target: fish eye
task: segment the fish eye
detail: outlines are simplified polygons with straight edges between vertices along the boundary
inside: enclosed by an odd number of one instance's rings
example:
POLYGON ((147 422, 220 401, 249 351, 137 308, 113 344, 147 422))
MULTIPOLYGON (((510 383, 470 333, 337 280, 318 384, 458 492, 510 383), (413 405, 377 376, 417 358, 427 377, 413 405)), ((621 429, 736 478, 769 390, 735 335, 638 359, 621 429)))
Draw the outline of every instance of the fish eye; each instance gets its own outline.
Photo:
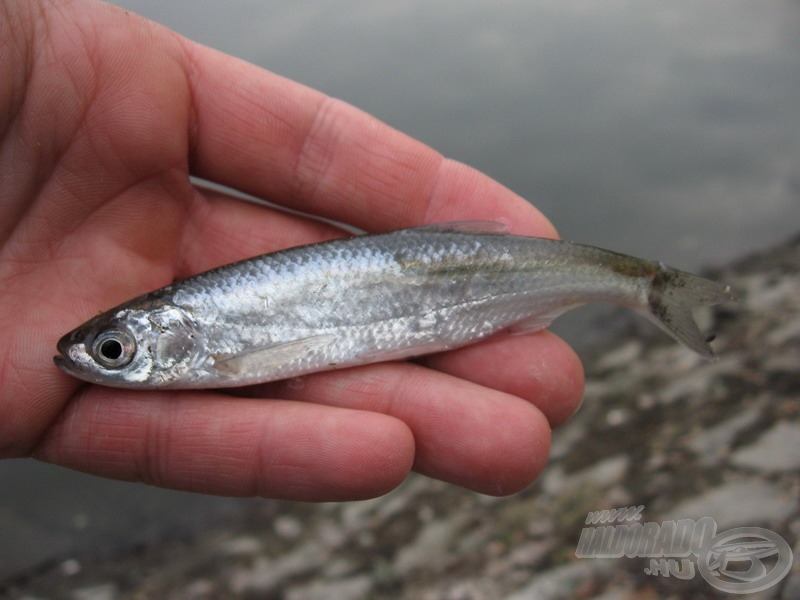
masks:
POLYGON ((111 329, 98 334, 92 344, 92 356, 100 365, 106 368, 113 369, 120 368, 130 363, 134 355, 136 348, 135 339, 127 332, 120 329, 111 329))

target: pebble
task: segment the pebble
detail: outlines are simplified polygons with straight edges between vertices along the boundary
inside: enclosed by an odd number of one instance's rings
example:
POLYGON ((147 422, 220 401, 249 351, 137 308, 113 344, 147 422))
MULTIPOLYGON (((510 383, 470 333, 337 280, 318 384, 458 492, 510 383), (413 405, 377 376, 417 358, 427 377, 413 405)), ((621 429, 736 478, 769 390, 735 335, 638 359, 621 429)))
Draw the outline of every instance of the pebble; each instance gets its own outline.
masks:
MULTIPOLYGON (((794 319, 786 323, 782 326, 774 330, 766 336, 766 341, 774 346, 779 346, 794 341, 800 341, 800 312, 798 312, 794 319)), ((796 368, 798 366, 796 362, 795 364, 796 368)))
POLYGON ((533 567, 541 563, 551 552, 554 548, 554 540, 550 539, 546 540, 536 541, 526 543, 516 547, 508 554, 507 561, 512 566, 520 566, 533 567))
POLYGON ((302 534, 304 529, 302 523, 299 519, 289 515, 282 515, 276 518, 273 526, 276 533, 279 537, 286 539, 298 539, 302 534))
POLYGON ((199 579, 192 582, 184 588, 183 594, 181 596, 181 600, 204 600, 212 598, 215 592, 215 586, 213 582, 208 579, 199 579))
POLYGON ((760 403, 714 426, 703 429, 690 439, 688 446, 698 456, 698 460, 705 466, 712 466, 716 465, 726 456, 730 449, 732 441, 736 435, 752 426, 760 417, 762 407, 760 403))
POLYGON ((316 569, 323 565, 328 558, 328 554, 322 545, 316 542, 308 542, 293 551, 274 559, 260 557, 254 560, 252 567, 236 569, 230 579, 230 589, 236 593, 267 594, 283 584, 289 579, 316 569))
POLYGON ((629 364, 642 354, 642 345, 641 341, 634 339, 603 355, 597 362, 596 368, 601 371, 617 369, 629 364))
POLYGON ((796 423, 779 422, 766 432, 754 443, 738 450, 731 457, 731 461, 735 466, 771 473, 794 471, 800 469, 800 424, 796 423))
POLYGON ((457 513, 448 519, 428 523, 423 528, 409 544, 400 549, 394 560, 394 570, 401 575, 405 575, 416 569, 424 567, 428 569, 435 569, 437 564, 442 564, 448 555, 447 551, 453 537, 463 526, 467 515, 457 513))
POLYGON ((62 575, 66 577, 71 577, 77 575, 82 569, 82 565, 78 560, 72 559, 68 559, 59 564, 59 570, 62 575))
POLYGON ((77 589, 70 592, 70 600, 115 600, 118 595, 118 589, 116 585, 112 583, 106 583, 104 584, 96 585, 77 589))
POLYGON ((219 549, 221 553, 230 556, 246 556, 259 554, 263 549, 262 542, 257 538, 250 536, 238 536, 224 542, 219 549))
POLYGON ((567 424, 554 432, 550 455, 551 459, 557 459, 562 458, 567 455, 578 441, 582 439, 585 434, 585 428, 577 421, 571 421, 567 424))
POLYGON ((571 600, 576 597, 576 592, 589 579, 599 572, 612 566, 613 561, 606 559, 583 559, 576 562, 570 563, 531 575, 532 582, 506 597, 505 600, 571 600))
POLYGON ((606 415, 606 420, 607 424, 611 427, 616 427, 621 425, 625 423, 630 417, 630 413, 627 409, 623 408, 615 408, 608 411, 606 415))
POLYGON ((623 479, 630 466, 630 458, 625 455, 617 455, 602 460, 590 467, 572 474, 566 475, 561 467, 556 465, 546 471, 543 475, 541 484, 544 491, 551 495, 558 495, 568 491, 588 484, 595 487, 608 488, 623 479))
POLYGON ((764 524, 779 523, 798 509, 798 500, 796 496, 783 491, 777 486, 757 478, 738 480, 712 489, 705 493, 685 500, 676 505, 663 516, 663 520, 709 517, 714 518, 720 531, 737 526, 759 526, 764 524))
POLYGON ((285 595, 285 600, 361 600, 369 597, 372 589, 371 577, 362 575, 340 580, 315 581, 309 584, 289 588, 285 595))
POLYGON ((741 359, 735 355, 730 355, 720 359, 715 363, 706 363, 669 380, 658 392, 658 398, 661 404, 672 404, 678 400, 687 399, 695 401, 705 401, 714 380, 722 376, 741 370, 741 359))

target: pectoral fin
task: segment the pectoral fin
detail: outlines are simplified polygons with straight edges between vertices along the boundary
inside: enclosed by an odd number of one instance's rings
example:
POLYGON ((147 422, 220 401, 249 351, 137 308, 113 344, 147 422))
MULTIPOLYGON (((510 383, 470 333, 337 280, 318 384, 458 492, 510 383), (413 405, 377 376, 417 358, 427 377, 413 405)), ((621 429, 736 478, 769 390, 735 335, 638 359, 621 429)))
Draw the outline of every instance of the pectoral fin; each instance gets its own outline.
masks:
POLYGON ((262 372, 275 369, 300 359, 332 342, 336 337, 332 334, 321 334, 313 336, 269 345, 248 350, 238 354, 215 357, 214 367, 231 375, 243 375, 253 372, 262 372))

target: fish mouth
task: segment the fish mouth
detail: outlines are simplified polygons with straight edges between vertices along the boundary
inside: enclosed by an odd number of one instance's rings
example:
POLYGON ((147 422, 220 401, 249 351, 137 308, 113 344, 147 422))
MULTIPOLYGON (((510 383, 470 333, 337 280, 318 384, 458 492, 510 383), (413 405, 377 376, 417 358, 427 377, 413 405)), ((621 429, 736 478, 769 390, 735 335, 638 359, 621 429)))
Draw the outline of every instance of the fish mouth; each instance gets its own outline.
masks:
POLYGON ((90 373, 87 369, 83 368, 80 363, 70 359, 69 356, 55 355, 53 357, 53 361, 56 367, 63 373, 80 381, 87 382, 93 382, 90 378, 90 373))
POLYGON ((72 345, 74 340, 73 341, 74 334, 70 333, 60 338, 57 343, 56 348, 60 356, 54 358, 63 358, 69 355, 69 349, 72 345))
POLYGON ((75 373, 70 362, 64 356, 60 355, 55 355, 53 359, 54 364, 61 370, 66 373, 71 375, 75 373))
POLYGON ((53 357, 54 364, 65 373, 74 376, 79 376, 82 372, 79 366, 80 362, 73 359, 78 341, 73 331, 59 339, 56 345, 56 349, 59 354, 53 357))

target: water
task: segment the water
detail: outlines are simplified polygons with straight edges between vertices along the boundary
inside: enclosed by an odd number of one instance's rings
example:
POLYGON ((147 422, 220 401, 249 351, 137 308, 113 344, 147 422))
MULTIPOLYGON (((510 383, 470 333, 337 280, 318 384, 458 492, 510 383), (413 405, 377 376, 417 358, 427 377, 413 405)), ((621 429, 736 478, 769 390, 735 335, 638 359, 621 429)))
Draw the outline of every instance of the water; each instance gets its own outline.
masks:
MULTIPOLYGON (((800 226, 800 5, 790 2, 755 3, 739 0, 656 3, 569 1, 341 1, 336 3, 298 0, 291 3, 133 0, 118 3, 192 38, 348 101, 456 159, 483 170, 536 204, 555 222, 563 237, 664 261, 685 269, 718 263, 786 237, 800 226)), ((204 526, 209 518, 235 510, 244 500, 212 498, 99 479, 31 461, 0 462, 0 578, 47 559, 61 559, 204 526)), ((580 346, 584 338, 580 325, 560 327, 567 338, 580 346)))

